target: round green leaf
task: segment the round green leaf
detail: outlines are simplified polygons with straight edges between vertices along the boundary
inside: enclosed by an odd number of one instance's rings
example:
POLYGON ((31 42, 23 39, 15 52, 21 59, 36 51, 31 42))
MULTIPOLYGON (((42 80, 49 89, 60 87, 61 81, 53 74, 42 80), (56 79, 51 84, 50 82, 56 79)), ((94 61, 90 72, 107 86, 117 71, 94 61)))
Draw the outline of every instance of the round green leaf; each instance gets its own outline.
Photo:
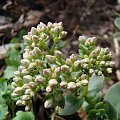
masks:
POLYGON ((32 112, 28 112, 19 111, 16 113, 16 117, 15 117, 11 120, 35 120, 34 114, 32 112))
POLYGON ((114 22, 115 26, 119 29, 120 29, 120 17, 117 17, 114 22))
POLYGON ((95 74, 93 74, 89 81, 88 88, 88 95, 92 96, 92 97, 99 93, 100 92, 101 92, 102 87, 104 79, 104 78, 103 74, 102 76, 98 76, 95 74))
POLYGON ((120 119, 120 82, 119 82, 115 84, 108 89, 104 98, 104 100, 109 102, 115 109, 118 114, 118 115, 120 119))
POLYGON ((80 108, 84 101, 84 98, 82 97, 78 98, 73 95, 72 93, 68 93, 65 97, 65 104, 64 109, 62 109, 60 108, 58 112, 60 115, 69 115, 74 113, 80 108))

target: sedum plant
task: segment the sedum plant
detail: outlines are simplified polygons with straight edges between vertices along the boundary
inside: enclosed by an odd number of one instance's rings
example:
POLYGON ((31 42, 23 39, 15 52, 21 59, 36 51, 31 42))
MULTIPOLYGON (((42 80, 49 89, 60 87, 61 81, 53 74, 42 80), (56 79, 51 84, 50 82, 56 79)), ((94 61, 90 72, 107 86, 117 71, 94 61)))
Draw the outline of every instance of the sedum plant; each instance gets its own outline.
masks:
POLYGON ((103 119, 108 120, 114 118, 116 119, 116 113, 112 116, 111 112, 115 111, 112 105, 105 101, 101 102, 101 92, 104 76, 112 72, 112 67, 115 63, 111 61, 112 59, 112 55, 108 48, 102 48, 96 45, 96 37, 90 37, 88 38, 80 36, 78 40, 79 40, 79 50, 78 54, 73 54, 66 59, 63 54, 60 50, 61 46, 61 40, 66 36, 67 32, 63 30, 62 22, 56 23, 52 23, 50 22, 46 25, 42 22, 36 26, 38 28, 32 27, 30 33, 29 31, 27 35, 23 36, 24 40, 26 46, 24 50, 23 57, 13 79, 12 86, 12 96, 18 106, 25 106, 25 111, 29 111, 33 109, 33 101, 39 99, 44 102, 44 108, 54 108, 55 112, 52 115, 52 120, 53 120, 56 114, 63 115, 69 115, 77 112, 79 108, 83 108, 88 114, 88 120, 94 120, 93 117, 94 115, 95 120, 103 119), (108 109, 111 108, 111 111, 108 109))

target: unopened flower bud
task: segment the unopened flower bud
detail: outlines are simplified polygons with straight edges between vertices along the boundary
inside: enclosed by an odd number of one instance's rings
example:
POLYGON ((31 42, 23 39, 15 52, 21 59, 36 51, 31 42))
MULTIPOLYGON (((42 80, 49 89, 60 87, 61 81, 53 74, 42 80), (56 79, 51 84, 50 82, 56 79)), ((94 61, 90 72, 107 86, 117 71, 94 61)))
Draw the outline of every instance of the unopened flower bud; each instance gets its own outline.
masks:
POLYGON ((43 72, 43 74, 47 76, 51 75, 51 70, 49 69, 44 69, 43 72))
POLYGON ((107 73, 112 73, 112 68, 107 68, 107 73))
POLYGON ((69 66, 65 65, 62 65, 61 67, 61 71, 64 72, 68 72, 69 70, 69 66))
POLYGON ((30 95, 23 95, 22 97, 22 101, 23 100, 25 101, 30 100, 30 95))
POLYGON ((34 82, 29 82, 29 86, 32 88, 36 87, 36 83, 34 82))
POLYGON ((25 91, 25 95, 31 95, 29 94, 33 91, 30 89, 26 89, 25 91))
POLYGON ((70 60, 73 61, 77 60, 77 55, 76 54, 72 54, 70 57, 70 60))
POLYGON ((17 97, 19 95, 13 92, 11 95, 13 97, 17 97))
POLYGON ((32 35, 36 35, 38 31, 37 30, 35 27, 32 27, 30 32, 31 32, 32 35))
POLYGON ((25 111, 29 111, 30 109, 30 107, 29 106, 25 106, 25 111))
POLYGON ((94 73, 94 70, 93 69, 89 69, 89 73, 92 74, 94 73))
POLYGON ((30 36, 28 35, 24 35, 23 38, 26 44, 31 44, 32 41, 30 36))
POLYGON ((67 89, 75 89, 76 87, 76 83, 74 82, 69 82, 67 86, 67 89))
POLYGON ((30 73, 29 72, 27 69, 23 69, 22 72, 22 74, 26 75, 30 73))
POLYGON ((54 54, 55 56, 59 58, 62 57, 63 57, 63 53, 61 51, 57 50, 56 50, 54 54))
POLYGON ((109 64, 110 66, 114 66, 115 64, 112 60, 109 64))
POLYGON ((105 65, 105 61, 101 61, 100 64, 101 65, 105 65))
POLYGON ((85 79, 81 81, 81 84, 85 86, 86 85, 88 84, 88 80, 85 79))
POLYGON ((51 99, 49 99, 45 101, 44 106, 46 108, 51 108, 52 107, 52 103, 53 103, 51 99))
POLYGON ((104 48, 105 54, 108 54, 109 52, 109 48, 104 48))
POLYGON ((23 91, 22 87, 16 87, 14 91, 14 93, 18 93, 23 92, 23 91))
POLYGON ((36 64, 34 63, 30 63, 28 67, 29 71, 30 70, 36 67, 36 64))
POLYGON ((70 59, 66 59, 66 63, 67 65, 71 65, 72 63, 70 59))
POLYGON ((102 75, 102 71, 98 71, 97 75, 100 76, 102 75))
POLYGON ((19 66, 18 70, 21 74, 23 72, 21 71, 25 69, 25 67, 23 66, 19 66))
POLYGON ((55 56, 47 55, 46 56, 46 62, 51 63, 53 63, 55 60, 55 56))
POLYGON ((62 88, 66 88, 67 86, 67 82, 63 81, 60 83, 60 87, 62 88))
POLYGON ((23 78, 24 80, 28 82, 32 81, 32 76, 28 75, 25 75, 23 78))
POLYGON ((44 79, 41 75, 37 75, 35 79, 35 82, 39 82, 40 83, 44 81, 44 79))
POLYGON ((92 43, 96 43, 97 39, 96 37, 92 37, 90 41, 92 43))
POLYGON ((49 81, 49 85, 52 86, 57 85, 59 83, 55 80, 57 79, 52 79, 49 81))
POLYGON ((22 100, 17 100, 16 105, 21 106, 22 104, 22 100))
POLYGON ((22 89, 26 90, 24 89, 29 89, 30 88, 29 84, 24 84, 22 87, 22 89))
POLYGON ((82 74, 81 77, 82 81, 84 79, 86 79, 86 74, 82 74))
POLYGON ((39 40, 39 37, 36 35, 32 35, 32 39, 35 43, 36 42, 39 40))
POLYGON ((74 66, 76 67, 80 67, 81 63, 81 62, 82 61, 78 60, 74 62, 74 66))
POLYGON ((46 92, 48 92, 48 93, 52 91, 52 90, 51 86, 47 86, 46 88, 46 92))
POLYGON ((18 75, 19 77, 20 73, 19 71, 15 71, 14 73, 17 77, 18 75))
POLYGON ((79 80, 76 84, 77 87, 80 87, 81 86, 81 82, 79 80))
POLYGON ((26 67, 30 64, 30 61, 27 59, 22 59, 21 61, 21 65, 23 66, 27 66, 26 67))
POLYGON ((65 31, 63 31, 61 32, 59 38, 60 36, 60 39, 65 37, 67 34, 67 32, 65 31))
POLYGON ((21 78, 16 76, 16 77, 13 78, 13 80, 16 84, 21 78))
POLYGON ((81 36, 80 35, 78 40, 83 43, 84 42, 86 41, 85 37, 81 36))

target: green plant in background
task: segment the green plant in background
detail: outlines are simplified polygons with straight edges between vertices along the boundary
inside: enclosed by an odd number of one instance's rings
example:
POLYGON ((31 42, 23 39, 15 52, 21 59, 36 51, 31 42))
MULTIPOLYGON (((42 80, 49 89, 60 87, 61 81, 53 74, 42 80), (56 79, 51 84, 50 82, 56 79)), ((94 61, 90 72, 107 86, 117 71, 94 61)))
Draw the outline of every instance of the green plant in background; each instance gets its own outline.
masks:
POLYGON ((28 35, 23 36, 26 46, 24 50, 23 57, 13 79, 12 86, 13 91, 12 94, 13 99, 16 101, 16 105, 21 106, 25 106, 26 111, 33 111, 33 103, 38 99, 44 102, 44 108, 54 108, 55 110, 51 117, 52 120, 56 117, 56 113, 63 116, 72 114, 78 111, 81 106, 88 114, 87 118, 90 120, 116 120, 120 117, 119 114, 118 108, 116 108, 112 101, 114 99, 114 103, 119 104, 119 97, 117 94, 118 99, 114 98, 115 97, 110 98, 107 96, 115 96, 116 86, 114 92, 108 92, 112 90, 108 90, 108 91, 103 101, 102 98, 101 92, 102 86, 104 80, 104 76, 112 72, 112 66, 115 64, 111 61, 112 59, 112 55, 108 48, 101 48, 98 46, 96 46, 96 38, 94 37, 90 38, 86 38, 81 36, 79 38, 79 54, 73 54, 65 60, 64 54, 59 50, 60 40, 66 36, 67 32, 63 30, 62 22, 53 24, 49 22, 47 25, 40 23, 36 28, 32 27, 30 32, 28 32, 28 35), (53 42, 52 46, 49 46, 51 39, 53 42), (94 115, 94 119, 93 118, 94 115))

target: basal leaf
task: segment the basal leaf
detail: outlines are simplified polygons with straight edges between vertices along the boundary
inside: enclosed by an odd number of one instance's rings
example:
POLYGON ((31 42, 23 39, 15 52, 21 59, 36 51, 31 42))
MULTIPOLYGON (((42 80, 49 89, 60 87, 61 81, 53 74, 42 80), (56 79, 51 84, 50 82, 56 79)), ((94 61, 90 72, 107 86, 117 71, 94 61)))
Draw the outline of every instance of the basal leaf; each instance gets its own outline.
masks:
POLYGON ((119 29, 120 29, 120 17, 117 17, 114 22, 115 26, 119 29))

